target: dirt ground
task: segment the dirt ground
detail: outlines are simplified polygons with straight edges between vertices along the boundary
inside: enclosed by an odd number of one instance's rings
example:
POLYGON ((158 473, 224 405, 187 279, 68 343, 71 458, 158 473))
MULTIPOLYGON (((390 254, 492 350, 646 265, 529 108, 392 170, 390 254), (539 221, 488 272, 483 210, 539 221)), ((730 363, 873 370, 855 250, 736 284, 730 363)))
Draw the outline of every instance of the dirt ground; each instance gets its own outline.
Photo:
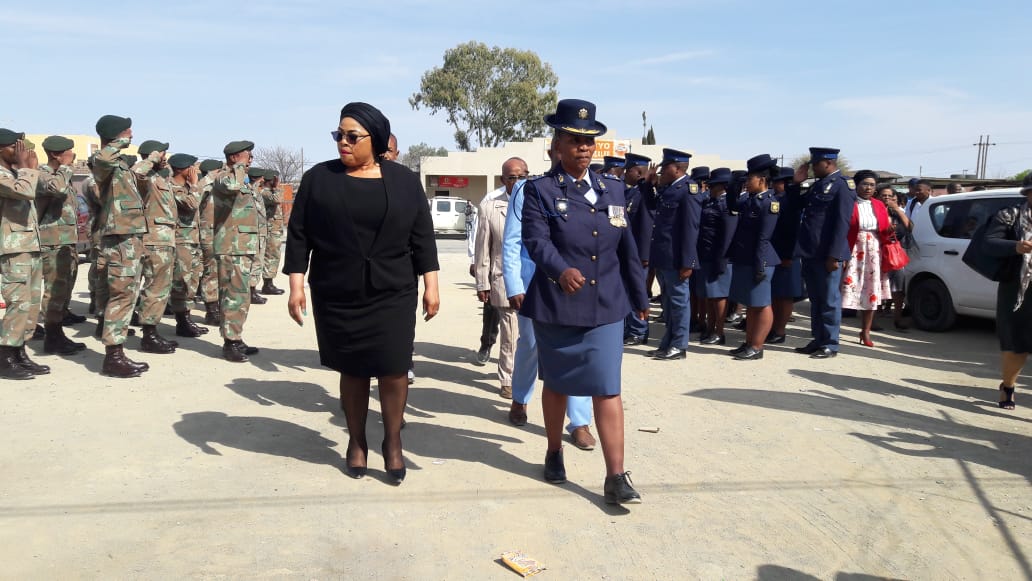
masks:
MULTIPOLYGON (((126 343, 131 356, 152 365, 141 379, 121 380, 100 376, 103 347, 92 336, 92 320, 69 333, 90 346, 86 352, 69 358, 42 355, 39 341, 29 345, 53 374, 0 386, 0 577, 10 579, 517 579, 499 560, 501 552, 520 549, 549 567, 538 579, 1032 579, 1032 417, 1027 406, 1010 413, 997 409, 997 348, 991 325, 970 323, 948 334, 876 332, 874 350, 856 344, 856 319, 846 319, 841 357, 821 362, 790 352, 808 337, 808 319, 800 312, 787 345, 771 347, 760 362, 733 362, 722 347, 693 346, 687 361, 653 362, 642 356, 645 348, 629 348, 623 360, 627 466, 645 502, 625 510, 602 503, 602 452, 565 448, 569 483, 556 487, 541 480, 545 441, 536 397, 526 427, 516 428, 505 420, 509 402, 498 397, 494 361, 482 368, 471 363, 481 325, 464 254, 442 254, 442 311, 435 320, 417 325, 416 372, 404 436, 409 475, 399 488, 386 484, 377 444, 383 435, 374 403, 370 425, 370 475, 356 482, 342 473, 347 437, 338 407, 336 374, 319 366, 312 322, 300 328, 287 318, 285 295, 251 309, 244 340, 262 349, 247 365, 222 361, 217 330, 200 339, 182 339, 175 355, 140 354, 136 337, 126 343)), ((78 291, 74 310, 85 312, 85 293, 78 291)), ((1022 388, 1017 404, 1032 406, 1032 397, 1022 388)), ((729 347, 741 341, 740 332, 729 332, 729 347)), ((160 330, 171 337, 171 317, 160 330)), ((77 289, 85 291, 85 265, 77 289)))

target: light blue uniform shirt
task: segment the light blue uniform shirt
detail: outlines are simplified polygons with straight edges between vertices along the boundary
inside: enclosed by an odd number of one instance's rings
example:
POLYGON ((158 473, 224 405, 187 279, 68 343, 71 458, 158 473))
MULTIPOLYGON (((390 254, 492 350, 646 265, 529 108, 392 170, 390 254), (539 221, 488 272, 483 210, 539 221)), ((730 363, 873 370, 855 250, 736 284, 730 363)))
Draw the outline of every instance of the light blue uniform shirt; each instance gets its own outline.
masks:
POLYGON ((535 271, 536 267, 522 242, 522 216, 524 197, 524 185, 527 180, 521 180, 514 186, 511 196, 504 230, 502 246, 502 257, 503 277, 508 297, 525 294, 535 271))

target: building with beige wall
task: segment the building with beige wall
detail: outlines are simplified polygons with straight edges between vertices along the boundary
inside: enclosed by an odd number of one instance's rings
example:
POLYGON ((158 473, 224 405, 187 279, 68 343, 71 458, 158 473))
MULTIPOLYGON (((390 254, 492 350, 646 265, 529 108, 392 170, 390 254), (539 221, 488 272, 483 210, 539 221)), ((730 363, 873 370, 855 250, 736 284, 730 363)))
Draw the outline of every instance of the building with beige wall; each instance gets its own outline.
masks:
MULTIPOLYGON (((482 147, 473 152, 450 152, 444 157, 425 157, 421 159, 420 176, 428 197, 447 196, 459 197, 479 203, 485 193, 501 187, 501 166, 509 158, 518 157, 526 161, 531 175, 542 174, 550 168, 547 153, 551 137, 540 137, 527 142, 509 142, 500 147, 482 147)), ((641 145, 639 140, 622 139, 606 134, 596 140, 596 161, 601 162, 604 156, 609 155, 620 157, 629 152, 647 156, 658 162, 662 157, 662 149, 667 145, 641 145)), ((691 166, 726 167, 733 169, 745 169, 745 160, 726 160, 717 155, 701 153, 688 149, 692 156, 691 166)))
MULTIPOLYGON (((73 151, 76 155, 75 171, 80 172, 86 172, 86 159, 91 155, 99 151, 101 146, 99 136, 95 135, 76 135, 66 134, 62 136, 71 139, 74 143, 73 151)), ((42 141, 51 134, 26 134, 26 139, 35 144, 38 158, 41 164, 47 162, 47 158, 45 153, 42 149, 42 141)), ((137 145, 130 145, 122 152, 129 155, 137 155, 137 145)))

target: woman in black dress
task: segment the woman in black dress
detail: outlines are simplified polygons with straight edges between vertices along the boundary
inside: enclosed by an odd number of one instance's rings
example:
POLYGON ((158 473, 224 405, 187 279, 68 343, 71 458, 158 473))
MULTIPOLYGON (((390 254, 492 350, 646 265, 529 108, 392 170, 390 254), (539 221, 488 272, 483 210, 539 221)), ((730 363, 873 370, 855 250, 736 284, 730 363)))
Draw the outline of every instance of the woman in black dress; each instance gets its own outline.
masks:
POLYGON ((1024 179, 1021 192, 1026 196, 1026 201, 1017 207, 1003 209, 993 217, 985 233, 984 247, 987 254, 1007 259, 998 287, 996 321, 1001 351, 1001 378, 999 408, 1015 410, 1014 394, 1016 382, 1032 348, 1032 175, 1024 179))
POLYGON ((406 477, 400 432, 408 393, 407 373, 412 362, 419 275, 424 281, 423 311, 426 321, 435 316, 439 308, 438 263, 432 221, 426 196, 417 175, 400 164, 380 158, 388 150, 389 122, 378 109, 364 103, 350 103, 342 109, 339 127, 332 134, 341 157, 318 164, 304 174, 290 217, 283 272, 290 277, 289 315, 300 325, 308 312, 303 280, 310 263, 309 281, 321 364, 341 373, 340 392, 350 437, 346 456, 347 474, 360 479, 366 472, 368 449, 365 430, 370 391, 370 378, 377 377, 384 428, 383 454, 387 475, 396 484, 406 477))

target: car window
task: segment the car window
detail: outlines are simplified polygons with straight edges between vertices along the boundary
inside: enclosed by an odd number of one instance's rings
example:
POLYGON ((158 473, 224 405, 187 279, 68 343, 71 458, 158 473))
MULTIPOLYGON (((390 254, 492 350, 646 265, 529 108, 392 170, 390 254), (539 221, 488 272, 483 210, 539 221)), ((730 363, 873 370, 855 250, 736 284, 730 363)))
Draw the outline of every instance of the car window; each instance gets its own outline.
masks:
POLYGON ((968 211, 963 230, 958 237, 970 239, 975 230, 980 226, 986 222, 999 211, 1005 208, 1019 206, 1024 199, 1016 197, 1010 198, 993 198, 973 200, 968 211))
POLYGON ((932 225, 937 234, 943 237, 952 238, 963 237, 956 234, 963 230, 963 222, 967 208, 970 202, 966 200, 959 201, 946 201, 934 204, 929 209, 929 213, 932 225))
POLYGON ((941 237, 960 239, 970 239, 975 230, 1000 210, 1007 207, 1019 205, 1023 198, 1011 197, 1005 198, 991 198, 957 201, 949 201, 936 204, 930 208, 930 217, 935 230, 941 237))
POLYGON ((436 211, 441 212, 446 212, 450 211, 450 202, 446 200, 440 200, 436 202, 436 211))
POLYGON ((463 201, 456 201, 455 204, 455 211, 460 213, 464 213, 466 210, 467 202, 463 201))

